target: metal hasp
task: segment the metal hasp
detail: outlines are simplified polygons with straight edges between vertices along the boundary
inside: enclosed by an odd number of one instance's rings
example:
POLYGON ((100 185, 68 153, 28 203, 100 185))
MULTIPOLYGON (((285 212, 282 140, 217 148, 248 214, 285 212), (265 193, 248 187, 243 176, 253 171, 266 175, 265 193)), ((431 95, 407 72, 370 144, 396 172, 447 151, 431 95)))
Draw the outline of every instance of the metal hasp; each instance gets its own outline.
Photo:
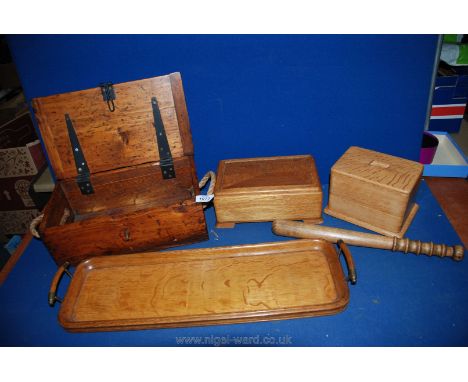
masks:
POLYGON ((171 179, 176 177, 173 161, 164 126, 161 116, 158 104, 156 97, 152 97, 151 101, 152 105, 154 121, 154 125, 156 132, 156 138, 159 152, 161 172, 162 172, 163 179, 171 179))
POLYGON ((79 188, 82 194, 85 195, 93 194, 94 190, 90 181, 90 173, 85 159, 84 154, 79 143, 78 138, 74 129, 72 121, 68 114, 65 114, 65 118, 69 137, 71 144, 76 167, 78 175, 77 174, 76 180, 79 188))
POLYGON ((102 83, 99 85, 101 89, 102 97, 103 95, 103 100, 106 101, 110 112, 114 112, 115 110, 115 106, 114 101, 116 98, 115 92, 112 83, 108 82, 109 83, 102 83))

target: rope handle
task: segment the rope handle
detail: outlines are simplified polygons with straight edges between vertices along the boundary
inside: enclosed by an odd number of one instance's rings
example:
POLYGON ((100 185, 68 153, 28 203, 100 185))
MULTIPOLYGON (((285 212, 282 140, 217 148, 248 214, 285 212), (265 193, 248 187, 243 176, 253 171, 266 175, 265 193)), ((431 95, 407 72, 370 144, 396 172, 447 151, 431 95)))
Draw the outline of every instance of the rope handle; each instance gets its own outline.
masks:
MULTIPOLYGON (((207 191, 207 195, 214 195, 214 190, 216 182, 216 176, 215 172, 211 171, 208 171, 200 181, 199 184, 199 188, 202 189, 207 183, 210 179, 210 184, 208 189, 207 191)), ((208 207, 205 203, 204 208, 208 207)))
POLYGON ((33 219, 30 224, 30 231, 33 236, 39 239, 41 237, 37 228, 43 219, 44 215, 43 213, 33 219))

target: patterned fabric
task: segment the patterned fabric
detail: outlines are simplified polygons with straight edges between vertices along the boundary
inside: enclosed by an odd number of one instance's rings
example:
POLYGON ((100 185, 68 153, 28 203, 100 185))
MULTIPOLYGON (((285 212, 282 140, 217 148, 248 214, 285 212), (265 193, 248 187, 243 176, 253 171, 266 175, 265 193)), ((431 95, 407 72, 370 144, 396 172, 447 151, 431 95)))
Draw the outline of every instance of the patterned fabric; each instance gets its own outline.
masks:
POLYGON ((32 209, 28 210, 8 211, 0 211, 0 234, 6 235, 13 234, 23 234, 29 231, 29 227, 31 222, 35 217, 39 215, 39 211, 36 209, 32 209))
POLYGON ((0 151, 0 178, 16 177, 21 176, 29 176, 37 174, 37 168, 31 155, 28 147, 16 147, 18 148, 2 149, 0 151))

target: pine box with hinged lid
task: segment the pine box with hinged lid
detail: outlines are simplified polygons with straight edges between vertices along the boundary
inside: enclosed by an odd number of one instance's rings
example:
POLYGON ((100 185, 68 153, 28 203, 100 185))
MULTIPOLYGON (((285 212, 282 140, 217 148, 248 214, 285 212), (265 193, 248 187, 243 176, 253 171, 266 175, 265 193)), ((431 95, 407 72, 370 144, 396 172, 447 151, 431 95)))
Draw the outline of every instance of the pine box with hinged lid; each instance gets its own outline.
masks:
POLYGON ((195 168, 190 128, 180 74, 174 73, 169 75, 118 84, 104 84, 90 89, 33 99, 33 106, 42 136, 57 182, 52 196, 44 211, 43 219, 39 226, 39 232, 58 265, 67 261, 73 264, 92 256, 158 249, 208 239, 202 205, 195 203, 194 196, 199 191, 195 168))

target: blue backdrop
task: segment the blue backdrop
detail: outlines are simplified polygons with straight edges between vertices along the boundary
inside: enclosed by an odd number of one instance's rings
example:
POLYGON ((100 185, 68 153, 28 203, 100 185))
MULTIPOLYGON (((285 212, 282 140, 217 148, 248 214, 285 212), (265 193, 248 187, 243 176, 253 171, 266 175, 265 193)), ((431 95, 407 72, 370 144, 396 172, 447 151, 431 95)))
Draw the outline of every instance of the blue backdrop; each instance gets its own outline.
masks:
MULTIPOLYGON (((9 36, 9 42, 27 98, 92 87, 103 81, 119 82, 180 71, 183 77, 191 123, 199 173, 216 166, 220 159, 252 156, 312 153, 316 158, 324 189, 324 205, 327 201, 329 168, 350 145, 358 145, 413 159, 417 159, 425 115, 437 38, 432 36, 9 36)), ((42 243, 34 239, 0 290, 0 345, 196 345, 179 339, 255 336, 269 339, 290 336, 292 345, 449 345, 466 346, 468 342, 468 303, 468 260, 458 263, 449 260, 401 254, 367 248, 351 247, 360 279, 356 285, 351 287, 350 304, 344 312, 335 316, 259 323, 113 333, 68 334, 57 323, 58 306, 51 310, 47 305, 46 297, 56 266, 42 243)), ((424 182, 416 196, 420 209, 408 231, 408 236, 415 239, 453 244, 461 242, 424 182)), ((206 247, 285 240, 272 234, 270 223, 241 223, 233 229, 216 230, 213 208, 206 211, 210 240, 189 247, 206 247)), ((325 225, 359 230, 363 229, 325 215, 325 225)), ((65 278, 58 293, 64 296, 68 282, 65 278)))
POLYGON ((412 159, 417 159, 424 125, 437 37, 433 35, 417 36, 248 36, 118 36, 74 36, 20 35, 7 38, 28 100, 35 97, 93 87, 104 81, 120 82, 150 77, 180 71, 183 78, 195 147, 197 168, 200 175, 209 169, 216 169, 218 160, 242 157, 301 154, 309 153, 315 156, 322 182, 327 184, 330 167, 350 145, 357 145, 412 159))

